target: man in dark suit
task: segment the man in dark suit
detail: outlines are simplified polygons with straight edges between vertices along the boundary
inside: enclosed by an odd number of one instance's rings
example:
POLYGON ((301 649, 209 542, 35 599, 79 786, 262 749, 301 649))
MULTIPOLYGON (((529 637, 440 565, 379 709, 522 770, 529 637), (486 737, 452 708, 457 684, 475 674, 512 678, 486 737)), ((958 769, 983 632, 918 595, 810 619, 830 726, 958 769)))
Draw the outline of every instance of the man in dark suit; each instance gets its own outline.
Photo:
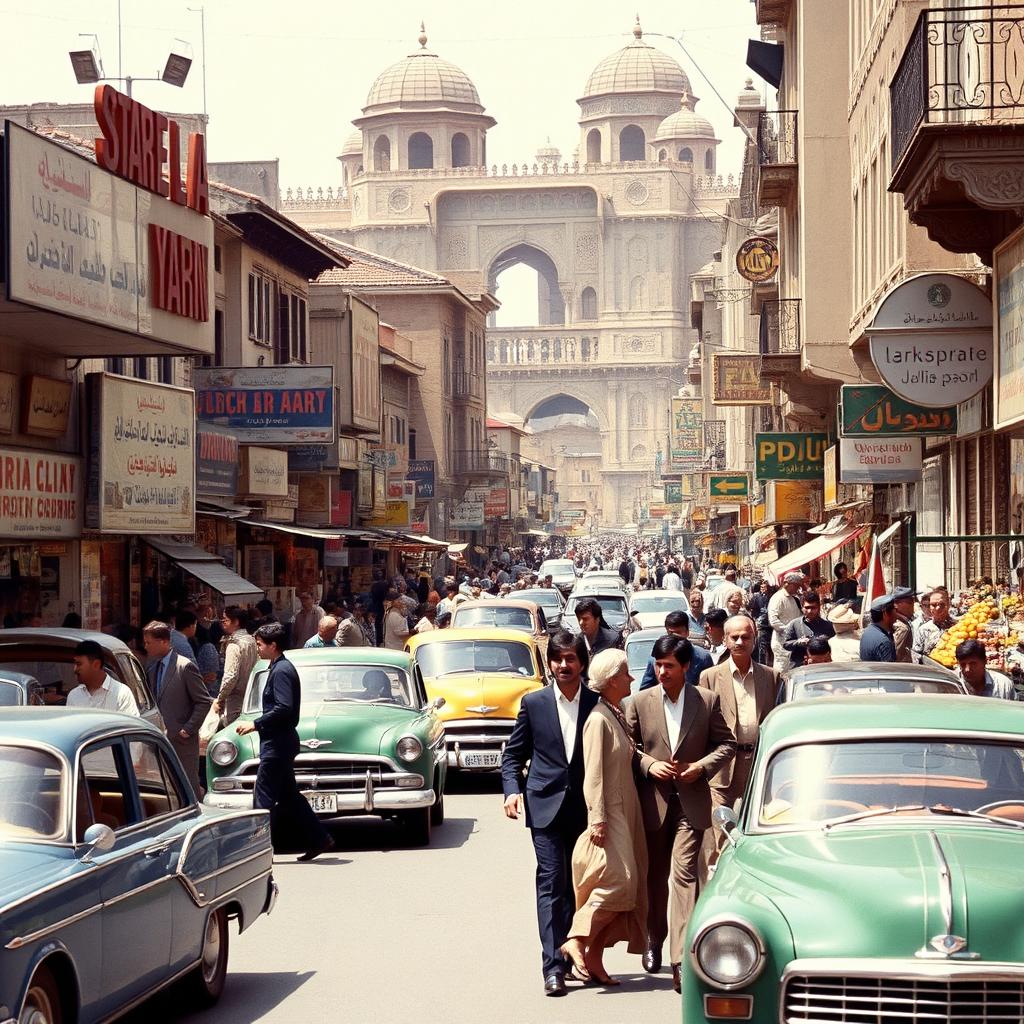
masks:
POLYGON ((566 941, 575 909, 571 862, 574 845, 588 823, 583 791, 583 763, 581 739, 584 722, 599 698, 583 684, 589 660, 584 636, 560 630, 548 643, 547 660, 556 683, 524 695, 513 731, 505 747, 501 766, 506 817, 517 819, 525 808, 526 824, 530 827, 537 861, 536 894, 545 994, 558 997, 566 993, 565 978, 569 967, 560 949, 566 941))
POLYGON ((212 698, 195 664, 172 649, 171 629, 167 624, 159 621, 152 621, 143 629, 143 642, 151 661, 147 669, 149 684, 164 722, 165 730, 175 749, 198 798, 202 799, 205 791, 199 778, 199 730, 212 704, 212 698))
MULTIPOLYGON (((695 645, 691 645, 692 651, 690 663, 686 675, 686 684, 697 685, 701 673, 712 666, 712 659, 708 651, 695 645)), ((689 639, 690 627, 690 615, 681 609, 667 613, 664 624, 666 633, 689 639)), ((652 655, 649 660, 638 690, 644 690, 658 685, 655 661, 652 655)))
POLYGON ((305 797, 298 791, 294 771, 294 762, 299 750, 298 724, 301 704, 301 687, 297 669, 283 654, 288 642, 287 630, 278 622, 259 626, 254 635, 260 658, 271 662, 262 693, 262 715, 253 721, 236 724, 236 732, 241 735, 257 732, 260 738, 260 759, 254 790, 254 808, 271 810, 272 826, 280 837, 282 818, 296 832, 296 847, 306 851, 297 859, 304 862, 310 861, 335 846, 332 837, 320 823, 305 797))
POLYGON ((626 718, 641 756, 639 792, 648 846, 648 948, 643 957, 643 967, 650 973, 660 971, 663 941, 669 936, 674 989, 680 990, 679 967, 683 951, 683 936, 696 899, 698 862, 704 832, 710 828, 712 803, 709 782, 735 756, 735 740, 722 715, 718 697, 706 689, 685 685, 686 671, 693 653, 688 639, 667 634, 656 641, 653 651, 660 685, 637 693, 625 708, 626 718))

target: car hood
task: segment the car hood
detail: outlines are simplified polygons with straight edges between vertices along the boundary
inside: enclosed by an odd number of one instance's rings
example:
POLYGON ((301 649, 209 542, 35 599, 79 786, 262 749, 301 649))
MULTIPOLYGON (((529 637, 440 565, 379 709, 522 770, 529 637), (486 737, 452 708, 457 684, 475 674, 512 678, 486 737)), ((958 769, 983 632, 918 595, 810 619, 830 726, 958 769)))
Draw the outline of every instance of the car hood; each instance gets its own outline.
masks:
POLYGON ((380 754, 382 737, 394 727, 413 720, 422 713, 416 710, 389 705, 340 702, 303 703, 298 729, 301 754, 320 749, 327 753, 380 754))
POLYGON ((439 696, 445 698, 445 704, 437 713, 443 721, 471 718, 514 718, 518 715, 521 699, 527 693, 540 688, 543 684, 534 678, 510 674, 464 673, 425 679, 428 696, 432 699, 439 696))
POLYGON ((56 847, 45 844, 5 842, 0 842, 0 908, 31 894, 46 885, 58 881, 66 875, 72 873, 77 863, 67 847, 56 847))
POLYGON ((911 957, 920 950, 931 950, 931 939, 950 933, 968 940, 966 948, 986 960, 1024 960, 1024 940, 1019 927, 1024 871, 1024 831, 985 825, 879 828, 849 825, 826 834, 819 830, 781 835, 744 837, 715 879, 715 892, 756 889, 770 899, 788 921, 798 957, 911 957), (949 868, 952 893, 952 928, 947 930, 943 908, 946 888, 943 878, 943 857, 949 868))
POLYGON ((665 619, 665 612, 646 612, 634 611, 632 614, 634 619, 639 623, 639 628, 644 629, 650 629, 662 627, 665 619))

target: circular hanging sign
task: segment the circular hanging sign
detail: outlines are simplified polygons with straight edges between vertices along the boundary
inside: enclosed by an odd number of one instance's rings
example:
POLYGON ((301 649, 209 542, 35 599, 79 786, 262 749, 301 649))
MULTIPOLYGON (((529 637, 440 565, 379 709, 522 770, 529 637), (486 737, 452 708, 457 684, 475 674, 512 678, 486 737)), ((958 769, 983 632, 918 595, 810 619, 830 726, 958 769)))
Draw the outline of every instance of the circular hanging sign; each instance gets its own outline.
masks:
POLYGON ((922 406, 939 407, 957 404, 971 398, 987 386, 993 375, 992 300, 983 290, 964 278, 953 274, 921 274, 907 279, 894 287, 880 301, 866 332, 869 337, 871 359, 882 381, 901 397, 922 406))
POLYGON ((752 282, 762 282, 771 278, 777 271, 780 263, 778 246, 770 239, 759 235, 745 240, 737 250, 736 259, 737 272, 745 279, 752 282))

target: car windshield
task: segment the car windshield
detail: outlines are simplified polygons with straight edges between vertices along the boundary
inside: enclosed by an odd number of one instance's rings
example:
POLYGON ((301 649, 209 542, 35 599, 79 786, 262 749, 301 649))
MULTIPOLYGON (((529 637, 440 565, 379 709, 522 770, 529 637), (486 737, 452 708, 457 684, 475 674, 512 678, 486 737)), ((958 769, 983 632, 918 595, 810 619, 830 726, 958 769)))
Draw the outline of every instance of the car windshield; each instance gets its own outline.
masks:
POLYGON ((665 614, 677 610, 689 611, 688 601, 682 594, 650 596, 635 593, 632 600, 633 611, 638 614, 665 614))
POLYGON ((575 568, 573 563, 568 560, 545 561, 539 569, 538 574, 541 579, 545 576, 549 574, 554 578, 558 578, 575 577, 575 568))
POLYGON ((518 595, 521 599, 530 601, 542 607, 546 610, 552 608, 557 610, 561 607, 558 592, 553 589, 540 589, 542 590, 524 591, 518 595))
POLYGON ((537 677, 537 667, 531 646, 512 641, 452 640, 425 644, 418 647, 414 656, 425 678, 437 678, 441 676, 464 673, 513 674, 529 677, 537 677))
POLYGON ((510 607, 496 603, 487 607, 457 608, 451 626, 459 628, 485 625, 517 629, 532 633, 534 629, 533 617, 528 608, 510 607))
POLYGON ((653 636, 636 640, 631 639, 626 642, 626 651, 629 673, 638 679, 642 678, 648 664, 654 644, 659 637, 653 636))
POLYGON ((61 764, 56 757, 45 751, 11 745, 0 745, 0 837, 25 839, 54 838, 61 832, 62 811, 65 783, 61 764))
MULTIPOLYGON (((627 611, 625 599, 621 597, 615 597, 602 595, 598 596, 587 596, 588 600, 596 600, 602 610, 604 618, 609 625, 621 626, 627 621, 627 611)), ((570 601, 566 610, 571 615, 575 616, 576 601, 570 601)))
POLYGON ((833 680, 818 680, 794 683, 792 700, 810 699, 818 697, 857 694, 915 693, 922 694, 963 694, 962 690, 954 680, 892 678, 875 676, 874 677, 843 677, 833 680))
POLYGON ((877 823, 887 810, 917 808, 911 813, 948 813, 951 808, 1024 822, 1024 746, 964 739, 950 741, 914 738, 883 741, 848 741, 833 743, 809 743, 783 749, 774 756, 768 766, 758 813, 759 825, 769 827, 818 825, 850 816, 866 814, 865 821, 877 823))
MULTIPOLYGON (((414 707, 411 683, 408 674, 403 670, 394 666, 332 663, 326 662, 314 664, 295 664, 300 680, 303 704, 318 701, 343 703, 348 702, 385 704, 404 707, 414 707)), ((268 670, 263 669, 254 674, 248 690, 246 711, 260 712, 262 693, 268 670)))

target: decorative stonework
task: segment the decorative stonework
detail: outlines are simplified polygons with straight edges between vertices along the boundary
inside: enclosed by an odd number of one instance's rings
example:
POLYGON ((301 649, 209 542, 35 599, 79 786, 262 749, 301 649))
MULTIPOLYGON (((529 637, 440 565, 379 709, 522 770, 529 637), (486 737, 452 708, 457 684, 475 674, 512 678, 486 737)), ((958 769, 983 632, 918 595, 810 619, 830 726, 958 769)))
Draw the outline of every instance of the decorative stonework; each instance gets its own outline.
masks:
POLYGON ((577 234, 575 241, 575 265, 578 272, 596 271, 598 266, 598 238, 595 233, 588 231, 577 234))
POLYGON ((453 230, 448 233, 445 252, 446 266, 452 269, 464 269, 469 267, 469 243, 465 232, 461 230, 453 230))
POLYGON ((643 206, 648 200, 650 194, 648 187, 641 178, 634 178, 627 186, 625 190, 625 195, 628 202, 636 207, 643 206))
POLYGON ((997 209, 1018 209, 1024 207, 1024 167, 1018 161, 994 163, 990 160, 952 160, 945 163, 945 172, 949 179, 961 182, 968 197, 980 206, 997 209))
POLYGON ((387 203, 389 211, 393 213, 399 214, 407 212, 410 208, 411 204, 411 196, 409 190, 405 188, 395 188, 389 191, 387 203))

